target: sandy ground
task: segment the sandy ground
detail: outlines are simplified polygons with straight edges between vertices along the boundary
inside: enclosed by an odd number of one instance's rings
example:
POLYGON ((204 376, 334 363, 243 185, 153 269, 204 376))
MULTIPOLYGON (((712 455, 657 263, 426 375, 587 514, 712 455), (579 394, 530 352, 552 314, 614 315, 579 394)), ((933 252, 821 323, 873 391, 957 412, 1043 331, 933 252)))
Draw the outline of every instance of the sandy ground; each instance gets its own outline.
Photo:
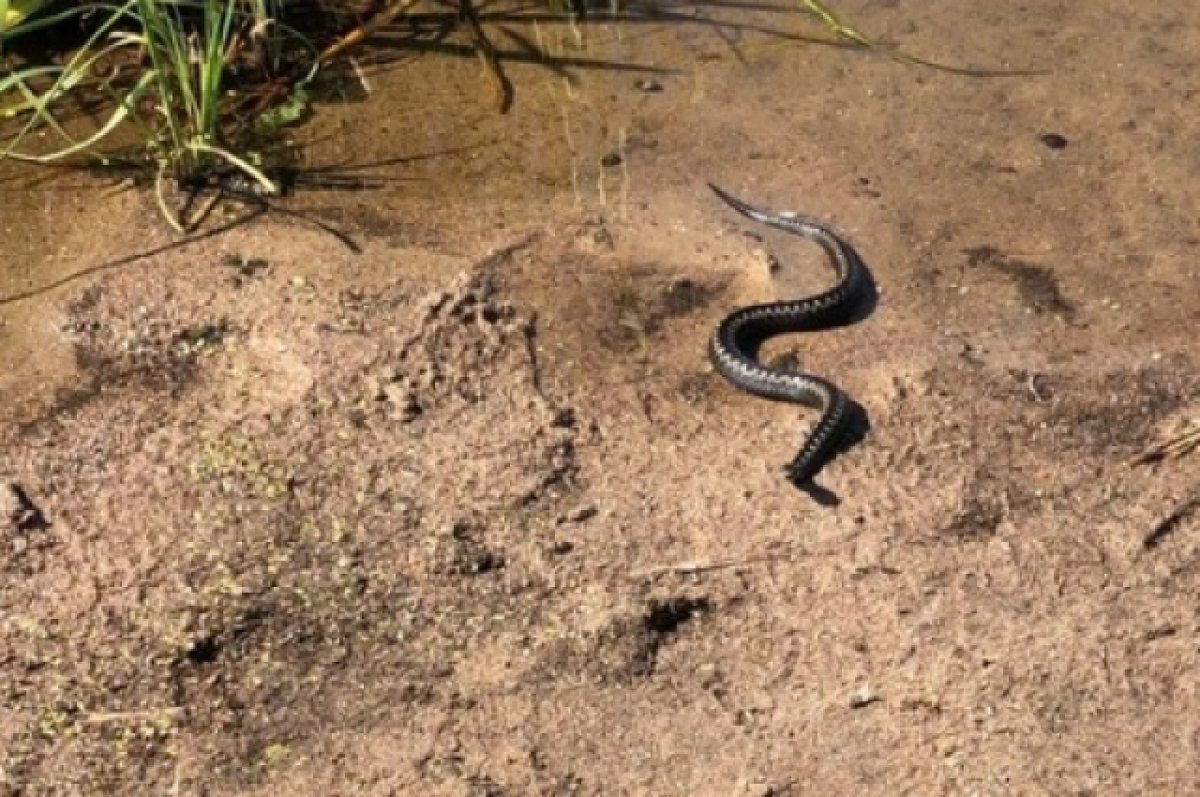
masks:
POLYGON ((478 67, 431 20, 382 39, 368 102, 323 106, 305 133, 313 165, 369 166, 379 191, 298 194, 284 205, 352 233, 359 255, 316 227, 278 213, 178 247, 137 191, 104 196, 88 178, 5 169, 6 257, 0 273, 0 477, 24 491, 0 520, 0 795, 550 795, 1199 794, 1200 524, 1186 502, 1200 490, 1200 453, 1131 467, 1129 461, 1199 414, 1200 107, 1194 101, 1200 38, 1184 3, 889 2, 837 4, 862 29, 939 64, 1027 71, 997 78, 955 74, 804 40, 818 30, 780 4, 635 5, 626 24, 533 22, 484 9, 517 91, 513 112, 500 118, 482 101, 478 67), (740 304, 817 289, 829 279, 819 249, 763 232, 727 211, 703 186, 711 180, 756 203, 825 217, 860 249, 880 289, 876 307, 858 324, 773 345, 842 385, 866 409, 870 431, 823 472, 824 504, 789 486, 779 474, 814 417, 735 392, 708 368, 704 343, 721 315, 740 304), (772 280, 768 252, 787 266, 772 280))

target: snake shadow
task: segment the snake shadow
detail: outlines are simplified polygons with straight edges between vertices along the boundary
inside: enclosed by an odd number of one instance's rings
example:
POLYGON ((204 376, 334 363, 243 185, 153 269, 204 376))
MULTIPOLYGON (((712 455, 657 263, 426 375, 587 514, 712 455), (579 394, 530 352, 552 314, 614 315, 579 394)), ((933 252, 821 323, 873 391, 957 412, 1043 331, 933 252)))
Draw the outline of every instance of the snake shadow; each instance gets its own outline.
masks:
MULTIPOLYGON (((828 320, 821 325, 824 330, 848 327, 861 322, 870 317, 878 306, 879 294, 876 281, 872 272, 855 247, 848 242, 844 242, 849 255, 854 258, 863 275, 864 286, 857 294, 857 299, 846 307, 844 315, 828 320)), ((870 417, 865 408, 851 396, 847 396, 847 411, 839 431, 838 442, 819 466, 817 476, 831 462, 861 443, 870 431, 870 417)), ((814 477, 806 481, 791 481, 794 487, 822 506, 836 506, 842 501, 837 493, 819 484, 814 477)))

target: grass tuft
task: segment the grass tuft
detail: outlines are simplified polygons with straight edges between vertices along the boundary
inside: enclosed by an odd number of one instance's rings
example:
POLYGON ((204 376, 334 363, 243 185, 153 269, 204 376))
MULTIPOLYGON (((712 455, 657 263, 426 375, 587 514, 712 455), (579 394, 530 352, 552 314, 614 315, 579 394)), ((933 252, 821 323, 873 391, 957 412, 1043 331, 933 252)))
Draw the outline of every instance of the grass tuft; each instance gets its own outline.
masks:
POLYGON ((241 130, 231 123, 229 82, 235 68, 250 56, 266 64, 278 59, 283 37, 301 37, 278 21, 282 0, 131 0, 77 4, 47 17, 14 16, 7 0, 0 0, 0 10, 11 23, 0 29, 0 56, 6 43, 74 17, 90 30, 86 42, 61 64, 28 64, 0 73, 0 119, 18 119, 18 129, 0 151, 0 157, 46 164, 84 156, 106 164, 114 155, 103 148, 119 132, 133 127, 141 141, 132 159, 151 170, 163 215, 180 231, 184 226, 166 202, 166 184, 188 185, 217 170, 240 173, 267 196, 278 189, 248 154, 237 152, 241 130), (75 137, 61 120, 74 107, 97 97, 107 100, 100 122, 86 134, 75 137))

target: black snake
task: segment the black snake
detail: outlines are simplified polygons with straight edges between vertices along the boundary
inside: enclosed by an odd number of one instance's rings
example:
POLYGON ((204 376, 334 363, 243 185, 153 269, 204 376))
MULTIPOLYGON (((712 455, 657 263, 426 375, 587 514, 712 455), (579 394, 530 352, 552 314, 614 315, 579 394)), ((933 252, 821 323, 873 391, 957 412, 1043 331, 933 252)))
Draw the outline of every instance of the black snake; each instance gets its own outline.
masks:
POLYGON ((856 303, 868 286, 867 272, 853 249, 819 221, 808 217, 777 215, 752 207, 710 183, 710 188, 724 201, 746 217, 818 243, 827 251, 837 272, 838 281, 834 287, 814 296, 743 307, 732 312, 721 321, 710 341, 710 357, 717 371, 738 388, 764 398, 821 408, 822 415, 799 451, 785 469, 788 479, 798 485, 807 484, 828 460, 844 431, 851 402, 837 386, 821 378, 803 373, 764 366, 756 359, 757 347, 766 339, 784 333, 822 329, 848 321, 856 303))

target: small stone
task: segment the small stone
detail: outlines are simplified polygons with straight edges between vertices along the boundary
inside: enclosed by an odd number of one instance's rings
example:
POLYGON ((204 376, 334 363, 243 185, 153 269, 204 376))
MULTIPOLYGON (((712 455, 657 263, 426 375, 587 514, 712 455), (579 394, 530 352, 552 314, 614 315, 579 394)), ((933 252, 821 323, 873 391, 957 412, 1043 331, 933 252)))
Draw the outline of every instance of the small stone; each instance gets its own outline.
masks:
POLYGON ((647 93, 658 93, 663 91, 663 87, 661 83, 652 79, 644 78, 639 80, 635 83, 635 87, 640 91, 647 93))
POLYGON ((761 780, 751 780, 741 779, 737 784, 734 791, 735 797, 778 797, 781 793, 770 782, 761 780))
POLYGON ((863 683, 850 698, 848 706, 852 709, 858 709, 863 708, 882 699, 873 692, 869 684, 863 683))
POLYGON ((557 410, 551 422, 551 427, 558 428, 573 429, 576 424, 576 417, 574 411, 569 408, 557 410))
POLYGON ((599 511, 595 505, 587 504, 576 507, 564 515, 564 520, 568 522, 579 523, 587 520, 597 515, 599 511))
POLYGON ((1047 147, 1053 150, 1061 150, 1067 147, 1069 142, 1066 137, 1057 133, 1046 133, 1039 136, 1040 141, 1047 147))
POLYGON ((468 565, 469 572, 476 575, 483 574, 504 568, 505 562, 504 557, 489 551, 480 551, 470 558, 468 565))
POLYGON ((614 151, 608 153, 601 157, 600 161, 600 165, 606 168, 612 168, 621 165, 623 162, 623 158, 620 152, 614 151))
POLYGON ((413 421, 422 414, 423 410, 418 398, 408 386, 400 383, 390 383, 381 388, 386 401, 392 404, 400 414, 400 420, 405 423, 413 421))

